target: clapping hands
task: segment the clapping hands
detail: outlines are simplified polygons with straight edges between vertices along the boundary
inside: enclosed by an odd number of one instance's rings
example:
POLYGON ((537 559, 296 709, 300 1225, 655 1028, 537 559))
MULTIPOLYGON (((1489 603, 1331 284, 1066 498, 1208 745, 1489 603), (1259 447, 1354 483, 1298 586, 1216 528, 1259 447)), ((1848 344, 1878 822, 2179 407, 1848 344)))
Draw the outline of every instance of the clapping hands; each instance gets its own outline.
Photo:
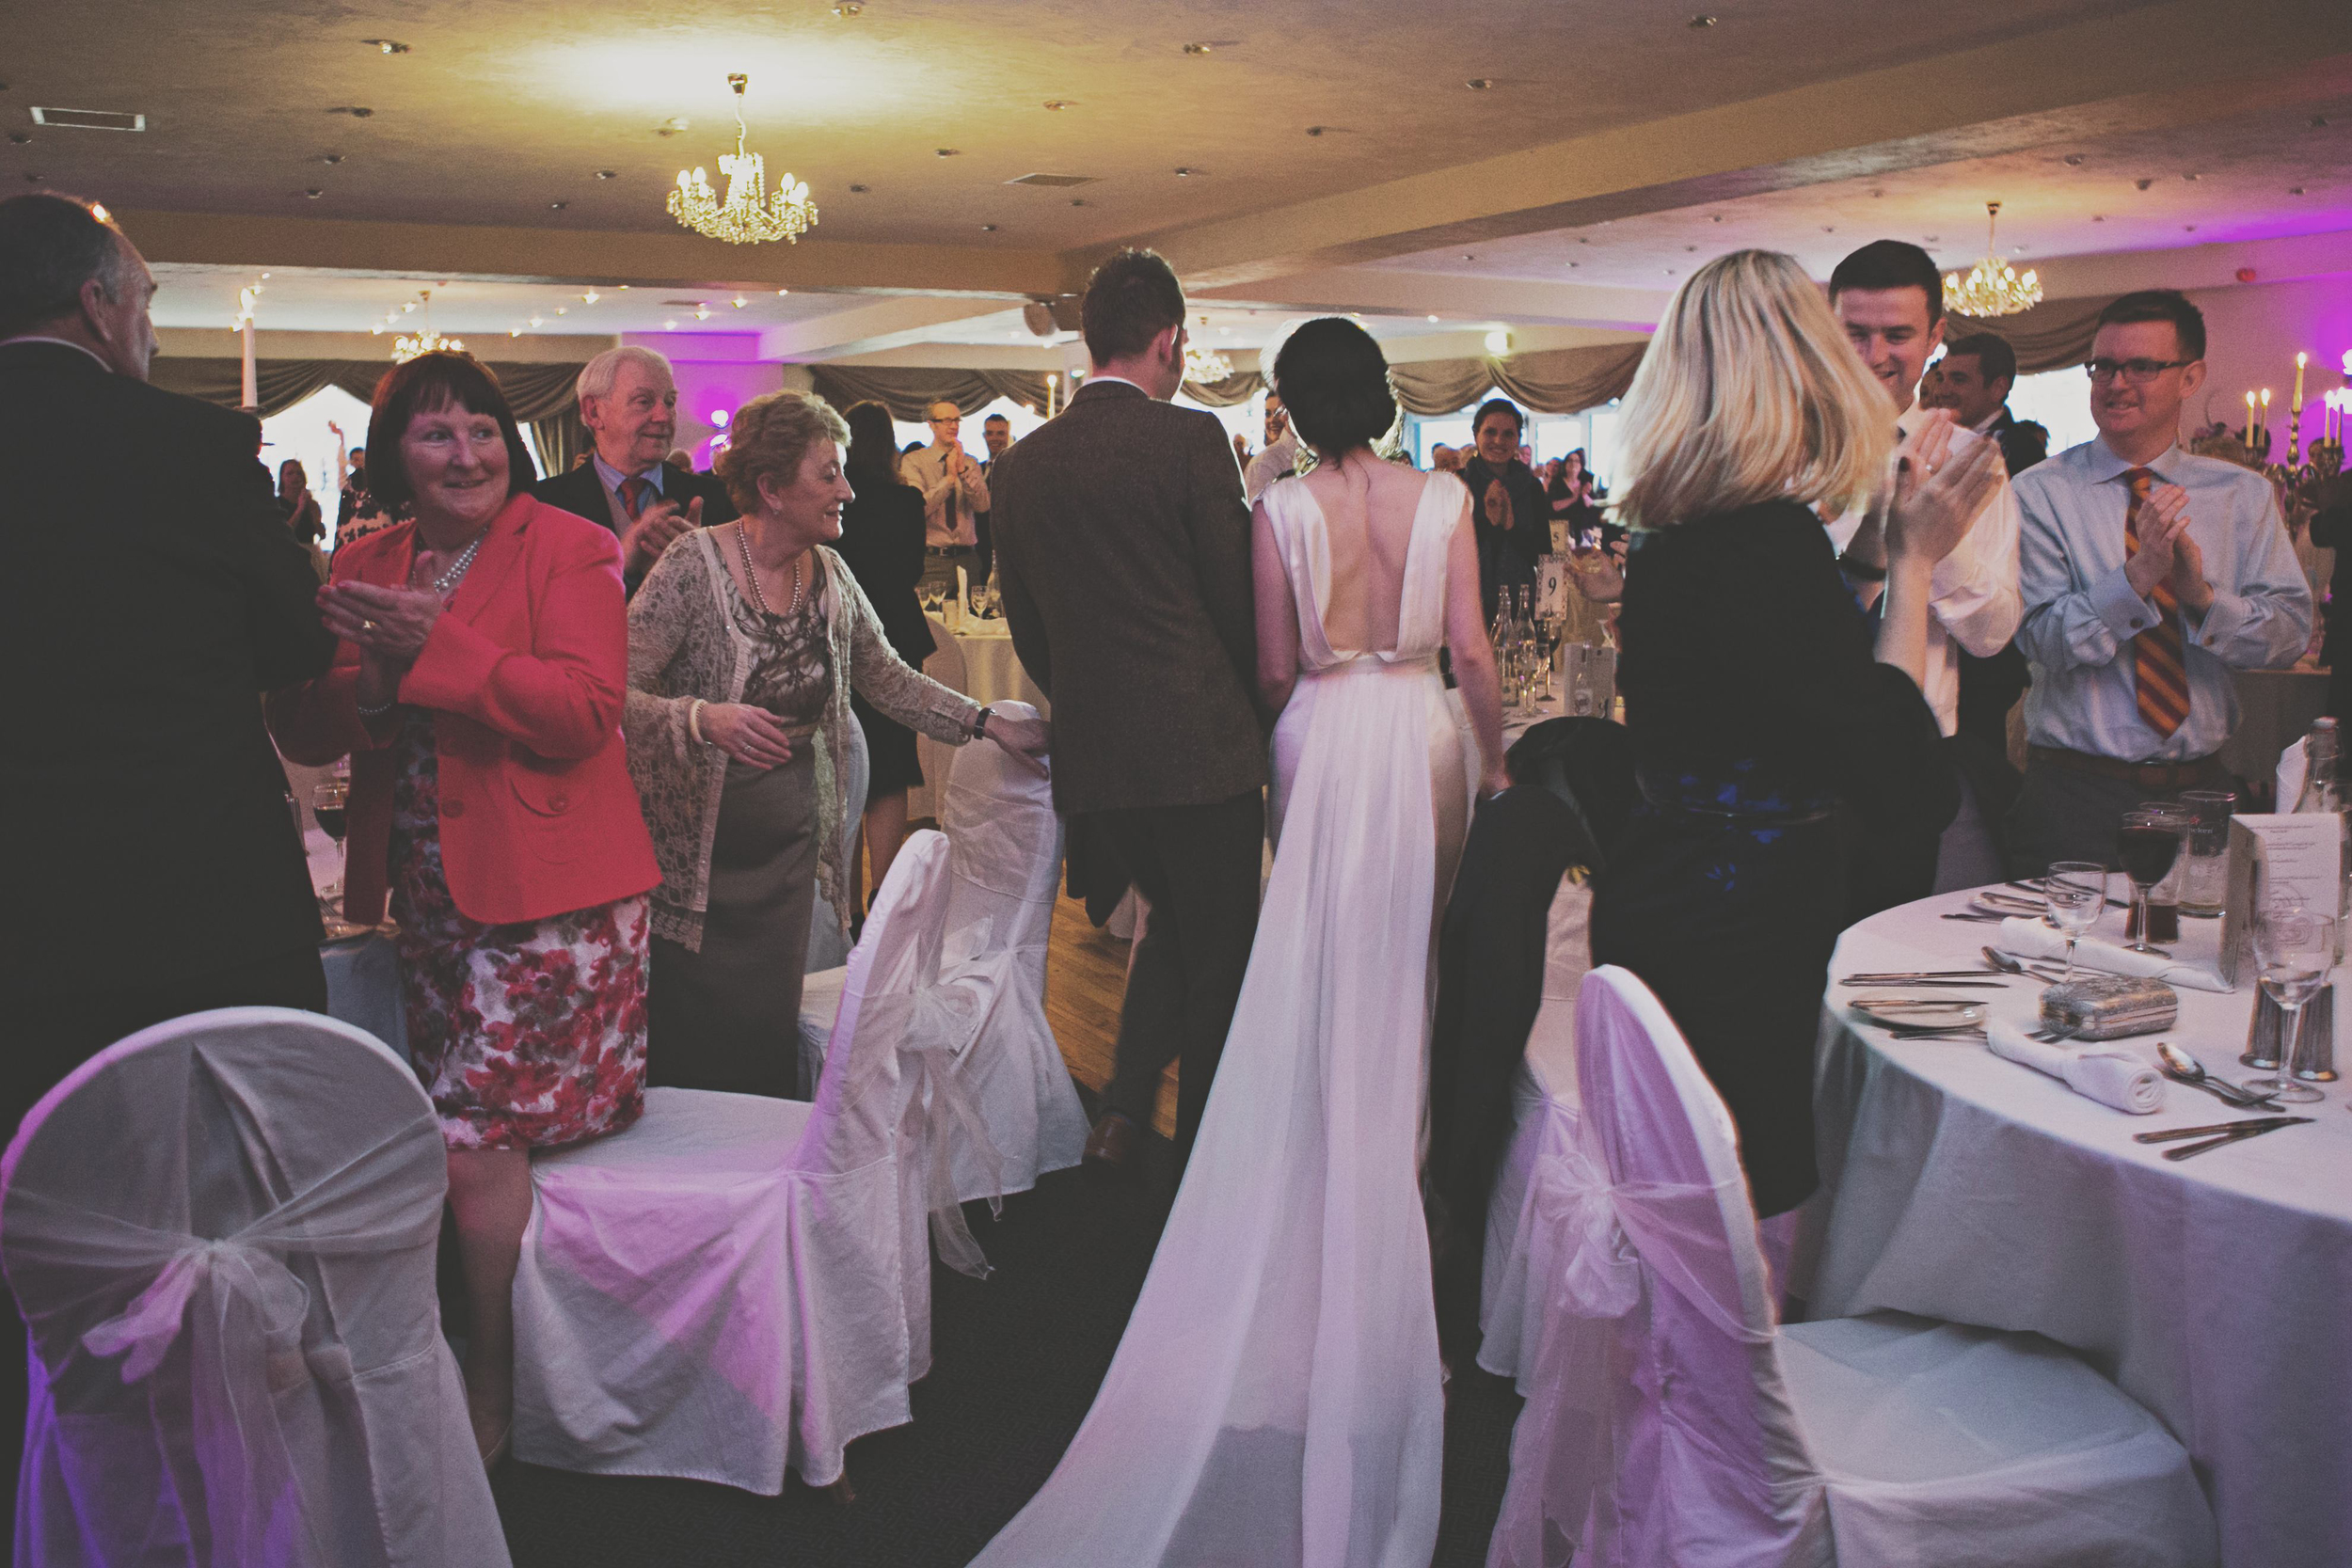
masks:
POLYGON ((2201 550, 2189 531, 2188 497, 2181 486, 2165 484, 2153 487, 2137 518, 2137 549, 2124 566, 2127 582, 2141 598, 2148 598, 2161 582, 2169 587, 2178 603, 2200 614, 2212 603, 2213 590, 2204 578, 2201 550))
POLYGON ((666 498, 648 504, 621 538, 627 568, 633 576, 645 573, 677 537, 702 526, 704 499, 696 496, 682 510, 676 501, 666 498))
POLYGON ((1933 409, 1921 418, 1899 449, 1896 493, 1885 526, 1889 562, 1910 559, 1931 565, 1947 558, 1964 539, 2005 473, 1995 442, 1979 438, 1959 456, 1952 455, 1953 427, 1950 412, 1933 409))

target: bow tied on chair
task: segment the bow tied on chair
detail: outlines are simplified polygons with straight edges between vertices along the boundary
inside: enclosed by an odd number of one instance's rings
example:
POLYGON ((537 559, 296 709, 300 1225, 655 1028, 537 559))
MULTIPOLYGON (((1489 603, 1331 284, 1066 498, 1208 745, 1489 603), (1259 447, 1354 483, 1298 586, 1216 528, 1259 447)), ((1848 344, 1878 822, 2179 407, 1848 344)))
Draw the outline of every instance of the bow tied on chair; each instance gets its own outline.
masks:
MULTIPOLYGON (((993 1179, 1001 1169, 1001 1159, 970 1096, 956 1070, 956 1063, 977 1035, 1000 982, 1004 955, 969 958, 976 946, 959 942, 960 932, 948 938, 948 950, 968 956, 951 968, 943 957, 942 975, 934 984, 880 1001, 874 1025, 895 1035, 906 1090, 898 1140, 902 1152, 919 1141, 927 1147, 925 1180, 931 1228, 944 1262, 971 1277, 986 1279, 992 1271, 957 1202, 949 1157, 949 1129, 960 1128, 975 1155, 993 1179)), ((1001 1213, 1001 1196, 991 1196, 991 1211, 1001 1213)))

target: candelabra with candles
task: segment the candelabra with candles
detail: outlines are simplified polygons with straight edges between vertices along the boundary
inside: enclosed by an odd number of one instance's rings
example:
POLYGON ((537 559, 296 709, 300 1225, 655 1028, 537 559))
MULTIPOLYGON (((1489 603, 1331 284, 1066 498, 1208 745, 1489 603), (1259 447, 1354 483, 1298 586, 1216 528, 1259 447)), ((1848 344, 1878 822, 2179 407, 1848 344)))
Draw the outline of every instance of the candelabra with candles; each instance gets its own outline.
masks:
MULTIPOLYGON (((2275 439, 2267 422, 2273 392, 2266 388, 2246 392, 2247 417, 2242 430, 2234 433, 2218 426, 2192 445, 2191 450, 2249 467, 2269 479, 2277 489, 2282 515, 2291 532, 2297 535, 2318 507, 2322 488, 2342 471, 2344 454, 2344 426, 2346 414, 2352 414, 2352 387, 2328 391, 2319 400, 2319 422, 2308 450, 2303 446, 2301 425, 2309 355, 2298 352, 2289 408, 2289 439, 2284 463, 2269 461, 2275 439)), ((2352 382, 2352 351, 2344 355, 2344 376, 2352 382)))

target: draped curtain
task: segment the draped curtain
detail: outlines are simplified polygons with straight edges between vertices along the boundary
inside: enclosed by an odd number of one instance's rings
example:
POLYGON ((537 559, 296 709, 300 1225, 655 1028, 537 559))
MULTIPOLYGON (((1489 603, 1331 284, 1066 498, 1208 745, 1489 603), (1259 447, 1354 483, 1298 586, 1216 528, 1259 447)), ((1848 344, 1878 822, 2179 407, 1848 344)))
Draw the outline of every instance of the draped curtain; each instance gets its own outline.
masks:
POLYGON ((544 472, 549 477, 568 472, 579 456, 591 449, 588 434, 580 420, 576 407, 568 406, 556 413, 529 422, 527 433, 538 454, 544 472))
MULTIPOLYGON (((288 409, 330 384, 363 401, 371 401, 380 378, 393 367, 384 360, 263 360, 256 364, 260 414, 265 419, 288 409)), ((485 363, 499 380, 518 421, 529 423, 555 416, 572 406, 574 384, 582 366, 564 363, 485 363)), ((229 407, 241 405, 242 363, 235 357, 158 357, 151 362, 150 380, 158 387, 229 407)))
POLYGON ((1977 330, 1990 332, 2005 340, 2015 352, 2020 375, 2079 366, 2089 358, 2098 316, 2115 296, 2055 301, 2010 317, 1981 320, 1954 313, 1948 317, 1945 336, 1947 343, 1977 330))

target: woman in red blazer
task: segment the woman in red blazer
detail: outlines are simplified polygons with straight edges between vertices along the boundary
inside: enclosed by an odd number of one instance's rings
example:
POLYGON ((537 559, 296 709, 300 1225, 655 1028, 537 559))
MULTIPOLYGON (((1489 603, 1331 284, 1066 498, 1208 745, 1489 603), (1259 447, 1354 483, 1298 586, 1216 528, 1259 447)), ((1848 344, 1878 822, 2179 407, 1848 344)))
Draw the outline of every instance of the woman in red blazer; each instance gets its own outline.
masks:
POLYGON ((466 356, 425 355, 391 371, 377 388, 369 436, 373 494, 411 517, 339 550, 319 604, 341 646, 326 674, 269 697, 270 727, 287 756, 316 764, 352 755, 346 913, 359 922, 380 919, 388 892, 399 929, 411 1053, 441 1118, 472 1325, 464 1374, 476 1438, 494 1464, 512 1426, 512 1284, 532 1199, 528 1153, 626 1128, 643 1111, 649 892, 661 879, 626 761, 619 722, 627 686, 627 626, 619 548, 609 531, 529 498, 530 459, 511 411, 490 372, 466 356))

